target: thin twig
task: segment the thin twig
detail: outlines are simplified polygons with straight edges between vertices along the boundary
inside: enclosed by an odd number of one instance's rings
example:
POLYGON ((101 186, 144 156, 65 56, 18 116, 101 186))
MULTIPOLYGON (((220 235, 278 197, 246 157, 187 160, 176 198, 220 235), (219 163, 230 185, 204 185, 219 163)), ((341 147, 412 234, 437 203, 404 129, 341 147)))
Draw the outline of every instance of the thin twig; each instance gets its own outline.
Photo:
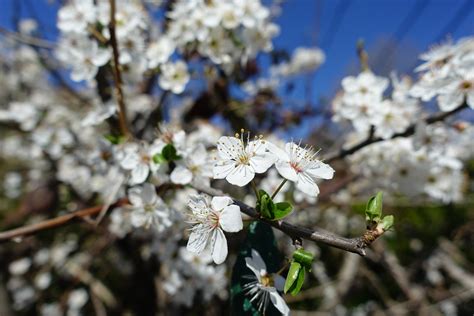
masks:
MULTIPOLYGON (((294 225, 282 220, 276 221, 272 221, 261 217, 259 213, 255 209, 240 201, 234 200, 234 204, 238 205, 243 213, 257 220, 264 222, 281 231, 293 239, 296 238, 300 238, 324 244, 336 248, 355 253, 365 257, 366 253, 365 248, 369 246, 374 241, 384 233, 377 230, 367 230, 361 237, 351 238, 342 237, 327 231, 320 228, 311 229, 294 225)), ((224 193, 218 190, 211 188, 201 188, 195 187, 197 190, 212 196, 223 195, 224 193)))
POLYGON ((122 134, 128 137, 131 135, 127 125, 126 108, 124 95, 122 87, 123 82, 120 69, 119 58, 119 52, 117 40, 116 35, 116 22, 115 18, 116 6, 115 0, 110 0, 110 21, 109 25, 110 39, 110 44, 112 48, 113 52, 113 72, 115 84, 115 88, 117 101, 120 127, 122 134))
POLYGON ((55 43, 51 42, 38 38, 27 35, 12 31, 6 29, 2 27, 0 27, 0 34, 4 35, 6 37, 14 40, 18 42, 39 48, 52 49, 56 47, 55 43))
MULTIPOLYGON (((342 159, 356 152, 369 145, 385 140, 385 139, 378 137, 368 137, 367 139, 347 149, 342 149, 335 153, 330 154, 322 160, 328 163, 337 160, 342 159)), ((455 114, 464 109, 467 108, 467 104, 465 103, 460 106, 450 111, 446 112, 439 112, 430 116, 425 119, 425 124, 429 125, 439 121, 442 121, 448 117, 455 114)), ((401 137, 407 137, 412 135, 415 133, 416 125, 415 123, 407 127, 405 131, 398 133, 394 134, 390 139, 401 137)))
MULTIPOLYGON (((65 225, 70 223, 74 221, 75 219, 95 215, 101 212, 103 205, 92 207, 80 210, 54 218, 25 226, 3 232, 0 233, 0 242, 4 242, 15 238, 22 237, 36 233, 45 230, 65 225)), ((118 201, 110 206, 112 208, 124 205, 128 203, 128 199, 125 198, 118 201)))

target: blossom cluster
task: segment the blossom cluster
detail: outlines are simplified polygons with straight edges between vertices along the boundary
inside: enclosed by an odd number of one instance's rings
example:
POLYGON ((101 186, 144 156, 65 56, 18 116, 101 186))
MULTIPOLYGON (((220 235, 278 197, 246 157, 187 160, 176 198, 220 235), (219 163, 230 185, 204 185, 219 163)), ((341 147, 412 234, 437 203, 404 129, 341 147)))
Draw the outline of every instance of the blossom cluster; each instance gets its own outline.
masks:
POLYGON ((412 95, 420 98, 424 101, 428 101, 436 96, 439 108, 443 111, 450 111, 465 103, 474 110, 474 40, 471 38, 464 38, 455 43, 449 42, 438 46, 425 53, 419 57, 425 62, 417 67, 416 71, 420 72, 420 78, 413 87, 411 91, 412 95))
POLYGON ((333 119, 338 122, 346 120, 351 122, 356 131, 360 133, 368 133, 373 127, 375 135, 384 139, 390 138, 395 134, 404 131, 414 120, 419 110, 419 105, 416 99, 412 98, 409 93, 411 86, 409 78, 405 77, 400 80, 395 75, 391 76, 393 88, 391 98, 384 98, 383 93, 387 88, 389 83, 388 79, 374 75, 371 71, 367 70, 362 72, 356 77, 350 76, 342 79, 343 93, 337 96, 333 103, 333 109, 335 113, 333 119))

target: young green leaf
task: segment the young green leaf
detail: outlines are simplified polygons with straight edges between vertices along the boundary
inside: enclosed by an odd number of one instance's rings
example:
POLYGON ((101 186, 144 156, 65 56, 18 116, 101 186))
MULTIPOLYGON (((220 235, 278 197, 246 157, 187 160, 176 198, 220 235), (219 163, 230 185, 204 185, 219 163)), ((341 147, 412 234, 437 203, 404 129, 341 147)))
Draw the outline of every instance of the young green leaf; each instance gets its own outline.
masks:
POLYGON ((377 222, 381 219, 382 215, 382 206, 383 194, 382 192, 378 192, 375 196, 370 198, 367 204, 366 211, 365 209, 366 219, 368 221, 373 221, 377 222))
POLYGON ((292 287, 291 287, 289 291, 292 296, 296 296, 300 291, 304 282, 305 278, 305 274, 306 270, 307 269, 303 268, 299 270, 298 276, 296 282, 294 282, 292 287))
POLYGON ((168 161, 173 161, 181 159, 182 158, 178 155, 177 154, 176 148, 171 144, 167 144, 163 149, 161 155, 162 153, 163 158, 167 160, 168 161))
POLYGON ((257 209, 263 217, 269 219, 273 219, 274 217, 274 212, 273 214, 274 208, 274 204, 271 198, 268 193, 267 193, 263 190, 259 190, 259 199, 257 202, 257 209))
POLYGON ((163 156, 162 154, 154 154, 152 158, 154 163, 156 164, 160 164, 166 161, 166 160, 163 156))
POLYGON ((309 271, 311 270, 312 264, 314 260, 314 255, 311 253, 306 251, 302 248, 301 248, 294 251, 293 256, 294 261, 298 262, 299 263, 309 271))
POLYGON ((290 266, 289 272, 288 272, 284 287, 284 293, 287 293, 292 287, 297 280, 299 275, 300 270, 302 270, 302 268, 301 264, 295 261, 293 261, 290 266))
POLYGON ((274 208, 273 211, 274 215, 273 220, 278 220, 282 219, 287 216, 292 212, 293 208, 293 207, 290 203, 286 202, 281 202, 274 204, 274 208))
POLYGON ((386 215, 382 220, 382 229, 385 231, 389 230, 392 227, 394 223, 394 216, 392 215, 386 215))

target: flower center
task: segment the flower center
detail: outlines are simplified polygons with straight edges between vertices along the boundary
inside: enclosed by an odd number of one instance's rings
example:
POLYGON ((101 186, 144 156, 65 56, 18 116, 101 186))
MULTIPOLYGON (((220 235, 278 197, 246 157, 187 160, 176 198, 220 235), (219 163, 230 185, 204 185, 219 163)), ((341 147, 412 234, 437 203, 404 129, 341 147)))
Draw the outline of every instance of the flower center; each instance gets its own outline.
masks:
POLYGON ((297 162, 290 162, 290 166, 298 173, 300 173, 302 170, 298 164, 297 162))
POLYGON ((217 228, 219 225, 219 214, 216 212, 211 211, 208 215, 208 221, 213 229, 217 228))
POLYGON ((268 274, 267 273, 261 276, 261 282, 263 286, 268 287, 272 287, 274 286, 274 282, 272 277, 268 274))

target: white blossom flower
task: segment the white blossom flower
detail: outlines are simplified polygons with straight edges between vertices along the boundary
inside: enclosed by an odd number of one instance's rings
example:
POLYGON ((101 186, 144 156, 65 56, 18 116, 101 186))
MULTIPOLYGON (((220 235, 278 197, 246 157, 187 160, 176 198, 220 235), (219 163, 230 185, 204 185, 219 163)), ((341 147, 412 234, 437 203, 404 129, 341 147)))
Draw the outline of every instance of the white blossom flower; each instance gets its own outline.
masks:
POLYGON ((163 201, 157 194, 153 185, 149 183, 145 183, 143 186, 131 188, 128 192, 128 197, 132 205, 132 211, 130 217, 131 222, 134 227, 143 227, 149 229, 151 225, 160 232, 164 230, 167 227, 171 226, 171 221, 169 211, 166 205, 163 201))
POLYGON ((247 267, 256 275, 250 277, 255 280, 244 285, 243 290, 251 297, 250 302, 256 302, 258 310, 265 315, 267 306, 270 300, 277 310, 281 312, 284 315, 289 315, 290 311, 286 303, 278 292, 283 290, 285 279, 279 275, 274 273, 272 274, 268 273, 265 263, 258 252, 252 248, 251 257, 245 258, 247 267))
POLYGON ((199 186, 209 186, 210 179, 213 175, 212 166, 205 148, 203 144, 199 144, 193 148, 191 152, 177 162, 177 166, 170 175, 170 180, 174 183, 184 185, 188 184, 192 182, 199 186))
POLYGON ((148 61, 148 67, 152 69, 157 67, 159 65, 167 62, 169 58, 173 53, 176 47, 174 42, 168 37, 163 35, 157 42, 152 43, 148 49, 147 48, 146 54, 148 61))
POLYGON ((120 160, 120 164, 123 169, 132 171, 131 172, 130 184, 141 184, 146 180, 150 173, 156 172, 161 167, 153 161, 153 156, 160 153, 165 145, 165 144, 160 141, 156 141, 152 145, 132 143, 126 145, 122 151, 123 156, 120 160))
POLYGON ((182 61, 178 61, 174 63, 169 62, 160 66, 161 72, 159 79, 159 84, 162 89, 167 90, 171 90, 173 93, 178 94, 183 93, 184 89, 190 78, 187 67, 186 63, 182 61))
POLYGON ((285 145, 285 151, 275 146, 271 146, 269 149, 279 158, 275 165, 281 176, 291 181, 295 182, 297 189, 302 191, 302 192, 314 197, 319 194, 319 189, 315 181, 316 178, 327 179, 332 179, 334 174, 334 169, 317 159, 316 158, 317 154, 310 148, 303 148, 293 142, 290 142, 285 145))
POLYGON ((245 186, 253 179, 256 173, 263 173, 267 171, 275 161, 275 157, 267 150, 268 142, 260 138, 250 141, 250 137, 247 133, 247 140, 245 144, 243 130, 241 135, 236 134, 236 137, 230 137, 224 136, 219 139, 217 146, 219 159, 214 166, 214 179, 225 179, 231 184, 239 186, 245 186))
POLYGON ((188 251, 199 254, 206 250, 210 250, 213 260, 217 264, 223 263, 226 258, 228 253, 227 242, 224 232, 237 232, 243 229, 243 224, 239 206, 233 204, 232 198, 226 197, 213 197, 211 202, 207 196, 199 195, 194 195, 190 200, 188 205, 192 212, 190 215, 190 221, 193 225, 187 245, 188 251))

